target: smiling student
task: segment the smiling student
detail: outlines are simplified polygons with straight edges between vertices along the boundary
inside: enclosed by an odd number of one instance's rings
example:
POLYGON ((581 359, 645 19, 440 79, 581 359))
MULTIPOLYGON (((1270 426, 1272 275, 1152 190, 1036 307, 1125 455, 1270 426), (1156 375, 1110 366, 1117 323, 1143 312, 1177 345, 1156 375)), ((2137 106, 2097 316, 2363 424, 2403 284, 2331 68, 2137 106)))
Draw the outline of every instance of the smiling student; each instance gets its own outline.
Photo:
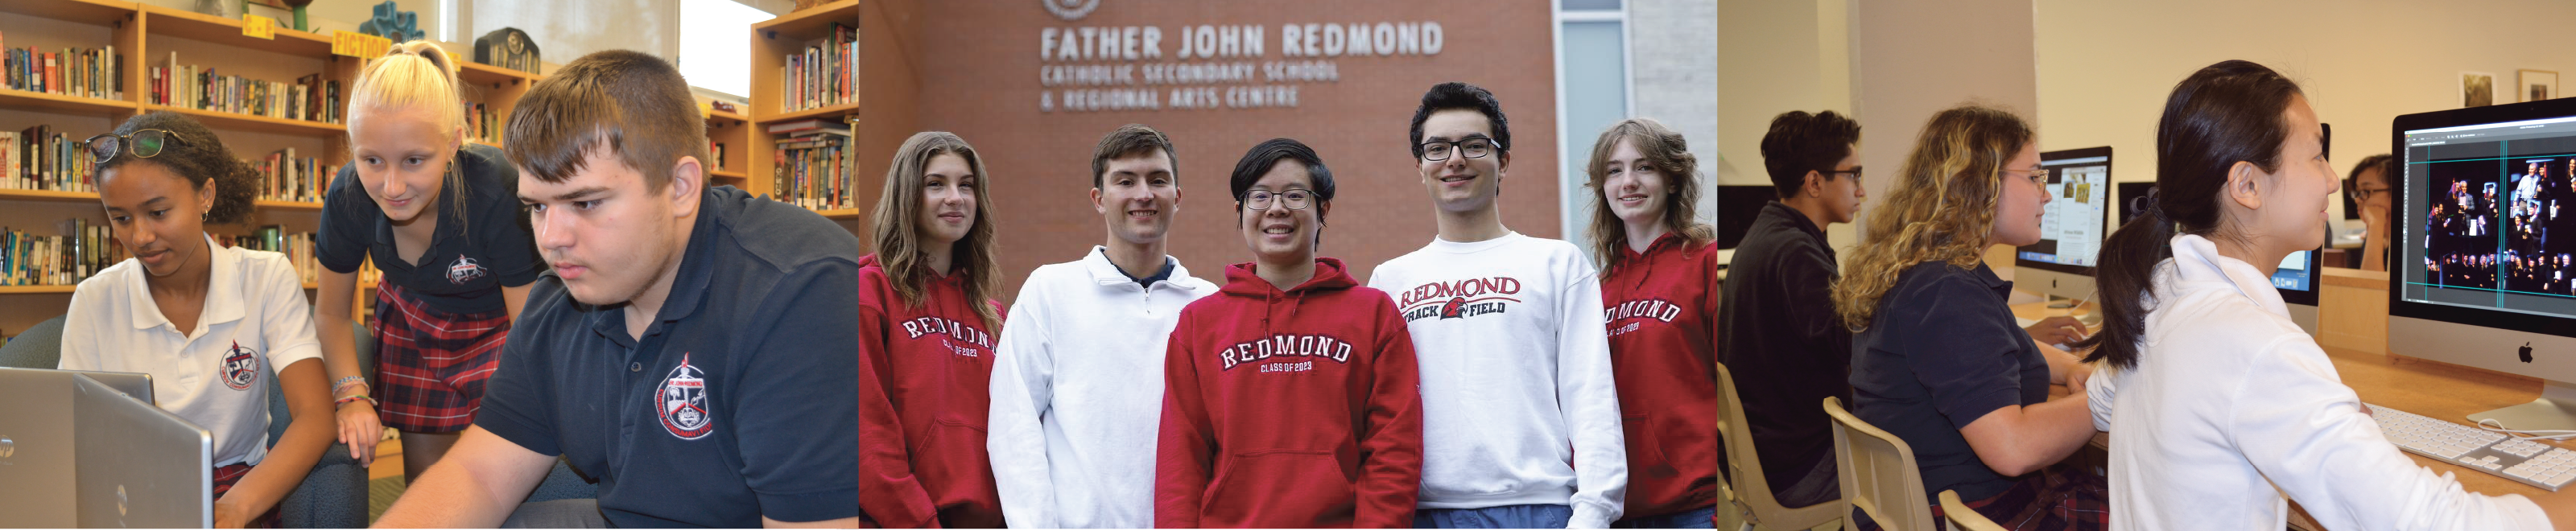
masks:
POLYGON ((2565 496, 2490 496, 2467 492, 2452 477, 2422 467, 2391 444, 2314 338, 2295 325, 2269 278, 2286 255, 2315 247, 2325 236, 2329 203, 2338 189, 2318 116, 2299 85, 2266 66, 2233 59, 2198 69, 2172 88, 2157 126, 2157 173, 2142 215, 2124 224, 2106 240, 2099 272, 2105 328, 2091 340, 2092 358, 2118 367, 2091 406, 2109 418, 2110 529, 2283 529, 2288 501, 2296 501, 2319 525, 2332 529, 2561 530, 2576 528, 2576 502, 2565 496))
POLYGON ((78 284, 63 324, 60 369, 151 374, 156 404, 211 433, 213 523, 216 528, 275 527, 279 502, 296 489, 330 444, 335 428, 313 325, 298 273, 283 254, 215 245, 204 225, 238 223, 251 212, 259 174, 229 151, 211 131, 187 116, 162 110, 130 119, 113 132, 88 139, 86 152, 97 165, 100 201, 118 241, 131 256, 78 284), (293 418, 270 419, 266 377, 277 377, 293 418), (281 440, 267 440, 270 422, 289 423, 281 440))
POLYGON ((1696 205, 1700 192, 1696 161, 1682 135, 1651 119, 1635 118, 1616 123, 1598 137, 1586 166, 1595 206, 1589 236, 1603 263, 1602 287, 1612 363, 1624 417, 1630 483, 1623 515, 1612 527, 1659 528, 1712 528, 1723 464, 1719 449, 1715 362, 1718 300, 1713 228, 1697 220, 1696 205))
POLYGON ((1157 460, 1155 528, 1251 528, 1412 527, 1422 468, 1421 399, 1411 337, 1387 294, 1357 284, 1339 259, 1316 256, 1335 189, 1332 172, 1309 146, 1280 137, 1254 146, 1236 165, 1230 179, 1240 232, 1256 260, 1229 266, 1223 291, 1187 305, 1169 339, 1157 460))
POLYGON ((507 155, 520 170, 518 199, 529 206, 537 244, 552 268, 536 282, 491 380, 483 409, 447 456, 408 488, 374 525, 395 528, 491 527, 506 521, 517 527, 856 527, 859 386, 850 385, 857 373, 857 238, 813 212, 723 186, 706 188, 706 134, 685 81, 669 62, 640 52, 614 49, 582 56, 533 85, 509 117, 507 155), (557 461, 556 455, 599 479, 599 499, 521 504, 557 461))
POLYGON ((1164 353, 1183 307, 1217 290, 1164 251, 1183 196, 1171 142, 1161 131, 1131 123, 1102 136, 1092 152, 1090 203, 1102 218, 1106 240, 1079 260, 1037 267, 1018 292, 995 350, 988 446, 1004 514, 1014 526, 1040 528, 1145 528, 1154 525, 1154 451, 1162 409, 1164 353))
POLYGON ((991 298, 1001 280, 994 258, 994 229, 986 169, 977 152, 960 137, 943 131, 915 133, 895 152, 874 217, 875 254, 860 259, 858 335, 861 387, 860 505, 875 523, 891 528, 951 527, 998 528, 1005 523, 986 444, 995 333, 1001 329, 1000 304, 991 298))
POLYGON ((1492 94, 1477 86, 1452 82, 1434 86, 1423 95, 1408 128, 1418 173, 1432 205, 1439 232, 1429 245, 1376 267, 1368 284, 1395 297, 1412 334, 1423 372, 1425 463, 1417 527, 1600 528, 1620 519, 1628 480, 1620 414, 1596 274, 1583 252, 1570 242, 1522 236, 1501 224, 1496 200, 1511 159, 1509 122, 1492 94))
POLYGON ((519 175, 497 148, 467 143, 455 66, 443 50, 426 41, 410 41, 366 65, 353 88, 348 129, 352 159, 333 180, 326 194, 314 255, 325 270, 319 277, 315 320, 339 404, 340 438, 362 462, 372 462, 382 426, 400 430, 404 478, 414 480, 441 458, 475 417, 513 320, 523 306, 529 286, 543 270, 516 195, 519 175), (369 385, 355 359, 351 309, 360 265, 370 261, 385 274, 376 288, 375 359, 381 411, 369 399, 369 385))

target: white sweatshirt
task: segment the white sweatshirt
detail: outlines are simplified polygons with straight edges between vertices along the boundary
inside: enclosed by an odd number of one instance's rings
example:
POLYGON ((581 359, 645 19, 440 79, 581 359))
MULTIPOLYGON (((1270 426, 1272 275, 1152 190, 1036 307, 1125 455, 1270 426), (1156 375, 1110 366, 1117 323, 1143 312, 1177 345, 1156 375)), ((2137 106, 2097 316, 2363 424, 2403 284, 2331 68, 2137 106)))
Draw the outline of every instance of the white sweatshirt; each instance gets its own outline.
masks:
POLYGON ((1571 243, 1514 234, 1472 244, 1441 240, 1376 267, 1368 283, 1395 298, 1415 343, 1422 380, 1425 457, 1419 507, 1433 509, 1481 508, 1528 504, 1571 505, 1570 528, 1601 528, 1622 517, 1627 474, 1621 416, 1614 386, 1597 275, 1583 254, 1571 243))
POLYGON ((2296 500, 2325 528, 2341 530, 2546 530, 2549 520, 2535 504, 2520 495, 2493 497, 2466 492, 2453 478, 2414 464, 2384 437, 2353 391, 2344 385, 2327 355, 2292 321, 2267 276, 2248 263, 2219 255, 2207 239, 2187 234, 2172 239, 2173 258, 2157 267, 2153 305, 2136 369, 2109 376, 2112 385, 2091 396, 2115 395, 2107 415, 2110 426, 2110 523, 2113 530, 2213 529, 2283 529, 2287 513, 2284 495, 2296 500))
POLYGON ((1042 266, 1029 275, 1011 308, 995 352, 987 444, 1006 520, 1014 528, 1153 528, 1156 445, 1162 410, 1165 350, 1182 308, 1218 287, 1193 276, 1173 258, 1171 276, 1147 289, 1121 272, 1097 245, 1083 260, 1042 266))

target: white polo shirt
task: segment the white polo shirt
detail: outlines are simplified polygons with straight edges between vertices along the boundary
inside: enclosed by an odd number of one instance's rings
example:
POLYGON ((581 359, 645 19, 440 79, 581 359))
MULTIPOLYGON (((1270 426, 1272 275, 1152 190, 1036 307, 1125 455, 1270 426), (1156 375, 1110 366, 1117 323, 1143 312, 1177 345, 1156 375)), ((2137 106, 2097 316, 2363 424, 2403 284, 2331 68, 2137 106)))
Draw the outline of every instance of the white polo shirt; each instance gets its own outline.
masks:
POLYGON ((266 453, 269 409, 266 378, 299 361, 321 358, 310 308, 296 272, 283 254, 218 246, 208 239, 211 256, 210 284, 204 308, 194 330, 180 331, 161 313, 148 291, 145 268, 134 259, 125 260, 79 284, 64 323, 60 369, 151 373, 157 405, 212 432, 214 466, 260 463, 266 453))

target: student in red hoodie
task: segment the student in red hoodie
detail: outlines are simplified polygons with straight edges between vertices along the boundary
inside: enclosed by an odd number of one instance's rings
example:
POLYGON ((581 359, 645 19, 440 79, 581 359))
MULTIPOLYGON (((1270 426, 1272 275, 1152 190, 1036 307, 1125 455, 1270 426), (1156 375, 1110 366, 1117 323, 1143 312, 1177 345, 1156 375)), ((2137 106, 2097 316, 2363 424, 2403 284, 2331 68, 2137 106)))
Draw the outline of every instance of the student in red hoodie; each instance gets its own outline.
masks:
POLYGON ((1589 239, 1601 258, 1601 284, 1613 372, 1624 417, 1629 479, 1623 519, 1612 523, 1613 528, 1713 528, 1722 464, 1716 424, 1715 331, 1719 297, 1714 287, 1715 257, 1712 228, 1697 221, 1696 161, 1681 135, 1648 118, 1619 121, 1599 137, 1588 165, 1589 185, 1596 197, 1589 239))
POLYGON ((994 340, 1002 323, 999 304, 989 298, 998 285, 986 172, 975 150, 955 134, 924 131, 902 144, 890 166, 873 222, 876 253, 859 261, 860 502, 863 521, 890 528, 970 527, 1000 528, 1004 521, 984 439, 994 340))
POLYGON ((1260 528, 1411 527, 1422 463, 1420 396, 1412 340, 1389 295, 1357 284, 1339 259, 1315 256, 1335 188, 1331 173, 1311 147, 1283 137, 1258 144, 1239 161, 1230 178, 1241 231, 1257 260, 1229 266, 1221 292, 1185 306, 1168 346, 1165 395, 1157 455, 1155 523, 1160 528, 1260 528))

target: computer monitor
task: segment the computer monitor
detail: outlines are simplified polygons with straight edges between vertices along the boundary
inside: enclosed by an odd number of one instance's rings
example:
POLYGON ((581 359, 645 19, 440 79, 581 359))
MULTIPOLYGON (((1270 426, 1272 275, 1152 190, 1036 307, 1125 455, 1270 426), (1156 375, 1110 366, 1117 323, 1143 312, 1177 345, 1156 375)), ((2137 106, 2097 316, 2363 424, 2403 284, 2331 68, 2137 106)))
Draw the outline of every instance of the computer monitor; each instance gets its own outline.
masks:
POLYGON ((1768 185, 1728 185, 1716 187, 1716 231, 1718 249, 1733 249, 1740 244, 1766 204, 1778 198, 1775 187, 1768 185))
MULTIPOLYGON (((2293 321, 2311 335, 2316 334, 2319 320, 2317 275, 2321 266, 2321 253, 2316 251, 2300 251, 2287 256, 2276 266, 2271 282, 2286 304, 2293 321)), ((2145 199, 2153 188, 2154 182, 2121 182, 2114 185, 2116 192, 2114 203, 2121 215, 2114 226, 2124 226, 2141 215, 2145 199)))
POLYGON ((0 367, 0 372, 34 371, 70 373, 84 375, 147 404, 157 404, 154 398, 151 375, 147 373, 137 373, 16 368, 0 367))
POLYGON ((2470 420, 2493 419, 2514 430, 2576 430, 2576 380, 2576 99, 2558 99, 2403 115, 2394 119, 2392 150, 2399 158, 2400 178, 2394 179, 2398 214, 2392 229, 2398 255, 2390 264, 2389 349, 2396 354, 2536 377, 2547 381, 2535 402, 2469 415, 2470 420))
POLYGON ((2069 299, 2090 299, 2095 292, 2093 274, 2098 252, 2109 231, 2111 168, 2111 147, 2097 147, 2041 153, 2041 169, 2047 173, 2047 189, 2052 200, 2043 208, 2041 241, 2016 249, 2015 286, 2020 289, 2069 299))

